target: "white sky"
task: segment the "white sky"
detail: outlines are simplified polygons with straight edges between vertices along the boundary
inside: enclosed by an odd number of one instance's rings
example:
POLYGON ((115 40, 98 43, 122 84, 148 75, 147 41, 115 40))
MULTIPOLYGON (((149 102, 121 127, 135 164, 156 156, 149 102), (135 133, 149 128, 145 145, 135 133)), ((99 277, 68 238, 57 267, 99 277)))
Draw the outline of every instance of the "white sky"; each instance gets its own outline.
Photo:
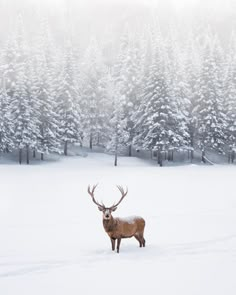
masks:
POLYGON ((222 8, 223 10, 226 8, 235 7, 236 0, 27 0, 30 2, 34 2, 40 5, 45 5, 54 6, 58 8, 62 8, 71 3, 75 3, 79 6, 85 6, 93 4, 98 4, 102 3, 103 4, 107 3, 112 4, 110 3, 119 4, 132 4, 137 5, 138 3, 145 4, 151 6, 157 6, 171 7, 176 9, 180 11, 183 11, 187 9, 194 9, 195 6, 210 7, 213 9, 222 8))

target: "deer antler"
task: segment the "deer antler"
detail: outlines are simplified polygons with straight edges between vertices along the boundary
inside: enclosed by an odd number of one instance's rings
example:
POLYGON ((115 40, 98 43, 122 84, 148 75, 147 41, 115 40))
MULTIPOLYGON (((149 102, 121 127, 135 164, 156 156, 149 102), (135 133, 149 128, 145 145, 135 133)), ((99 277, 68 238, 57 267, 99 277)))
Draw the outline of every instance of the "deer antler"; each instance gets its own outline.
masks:
POLYGON ((118 206, 127 194, 128 193, 128 189, 127 187, 125 192, 123 188, 123 187, 119 185, 117 185, 117 187, 121 193, 122 197, 121 198, 117 203, 110 207, 110 208, 114 208, 118 206))
POLYGON ((101 204, 100 204, 95 200, 94 196, 94 192, 98 184, 94 185, 93 184, 92 191, 89 184, 88 189, 89 190, 87 190, 89 194, 92 198, 92 201, 99 207, 103 208, 105 206, 101 204))

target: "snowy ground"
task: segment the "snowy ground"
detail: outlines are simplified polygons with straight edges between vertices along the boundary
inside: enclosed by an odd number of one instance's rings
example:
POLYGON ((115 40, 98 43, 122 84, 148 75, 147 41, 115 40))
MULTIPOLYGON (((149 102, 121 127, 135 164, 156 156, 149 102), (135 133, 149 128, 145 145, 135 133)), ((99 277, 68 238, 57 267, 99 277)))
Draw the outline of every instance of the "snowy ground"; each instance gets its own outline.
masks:
POLYGON ((236 166, 213 166, 155 167, 142 160, 124 158, 120 159, 120 167, 112 167, 113 157, 101 154, 89 154, 88 157, 71 157, 42 165, 22 166, 4 164, 0 165, 0 178, 1 184, 0 209, 0 295, 73 295, 102 294, 109 293, 115 294, 206 295, 236 295, 236 189, 235 184, 236 166), (96 198, 108 205, 113 204, 120 196, 115 184, 127 185, 130 192, 114 214, 115 216, 142 215, 146 220, 146 228, 145 235, 147 246, 140 249, 135 239, 122 240, 120 254, 112 252, 109 239, 102 228, 101 214, 92 202, 86 191, 88 183, 93 184, 99 182, 96 198))

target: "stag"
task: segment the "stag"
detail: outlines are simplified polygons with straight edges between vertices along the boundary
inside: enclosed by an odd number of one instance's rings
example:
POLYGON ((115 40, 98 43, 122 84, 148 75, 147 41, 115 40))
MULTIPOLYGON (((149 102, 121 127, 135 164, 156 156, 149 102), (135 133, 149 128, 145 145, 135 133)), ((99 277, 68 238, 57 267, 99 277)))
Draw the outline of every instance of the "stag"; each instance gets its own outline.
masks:
POLYGON ((110 207, 106 207, 105 205, 98 203, 95 199, 94 194, 97 184, 92 187, 88 186, 88 193, 91 197, 93 202, 97 205, 99 210, 103 212, 103 225, 106 232, 110 238, 112 247, 112 251, 114 251, 116 246, 117 253, 119 253, 121 239, 135 237, 138 241, 140 247, 145 247, 145 240, 143 236, 145 224, 145 220, 141 217, 131 217, 125 218, 113 217, 112 214, 117 208, 127 194, 128 192, 128 188, 125 192, 122 186, 117 186, 117 187, 121 194, 121 198, 117 203, 110 207), (117 239, 117 245, 115 244, 117 239))

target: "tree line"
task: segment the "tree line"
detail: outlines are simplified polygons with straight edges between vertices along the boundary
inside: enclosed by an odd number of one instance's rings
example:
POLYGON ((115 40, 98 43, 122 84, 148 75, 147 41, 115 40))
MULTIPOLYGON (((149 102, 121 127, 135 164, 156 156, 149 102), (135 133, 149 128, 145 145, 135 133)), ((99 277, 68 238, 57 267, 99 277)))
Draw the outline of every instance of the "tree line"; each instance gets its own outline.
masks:
POLYGON ((198 33, 189 32, 184 38, 179 36, 179 32, 172 27, 164 37, 158 26, 147 26, 142 32, 132 33, 127 28, 114 44, 104 44, 91 37, 87 47, 82 51, 68 36, 62 46, 57 46, 46 21, 42 22, 37 33, 29 40, 24 30, 24 26, 21 16, 17 21, 15 32, 5 40, 0 52, 0 153, 8 153, 17 150, 19 154, 19 163, 22 163, 22 152, 26 151, 27 164, 32 151, 34 158, 38 152, 42 160, 47 153, 61 153, 68 154, 68 144, 88 145, 92 149, 94 145, 98 145, 115 154, 115 165, 117 165, 117 155, 127 148, 131 157, 133 148, 153 151, 157 152, 158 162, 162 166, 164 153, 170 158, 173 151, 187 150, 193 160, 195 150, 200 149, 204 162, 206 150, 213 150, 218 153, 227 154, 230 162, 234 162, 236 146, 236 37, 233 31, 226 45, 208 28, 198 33))

